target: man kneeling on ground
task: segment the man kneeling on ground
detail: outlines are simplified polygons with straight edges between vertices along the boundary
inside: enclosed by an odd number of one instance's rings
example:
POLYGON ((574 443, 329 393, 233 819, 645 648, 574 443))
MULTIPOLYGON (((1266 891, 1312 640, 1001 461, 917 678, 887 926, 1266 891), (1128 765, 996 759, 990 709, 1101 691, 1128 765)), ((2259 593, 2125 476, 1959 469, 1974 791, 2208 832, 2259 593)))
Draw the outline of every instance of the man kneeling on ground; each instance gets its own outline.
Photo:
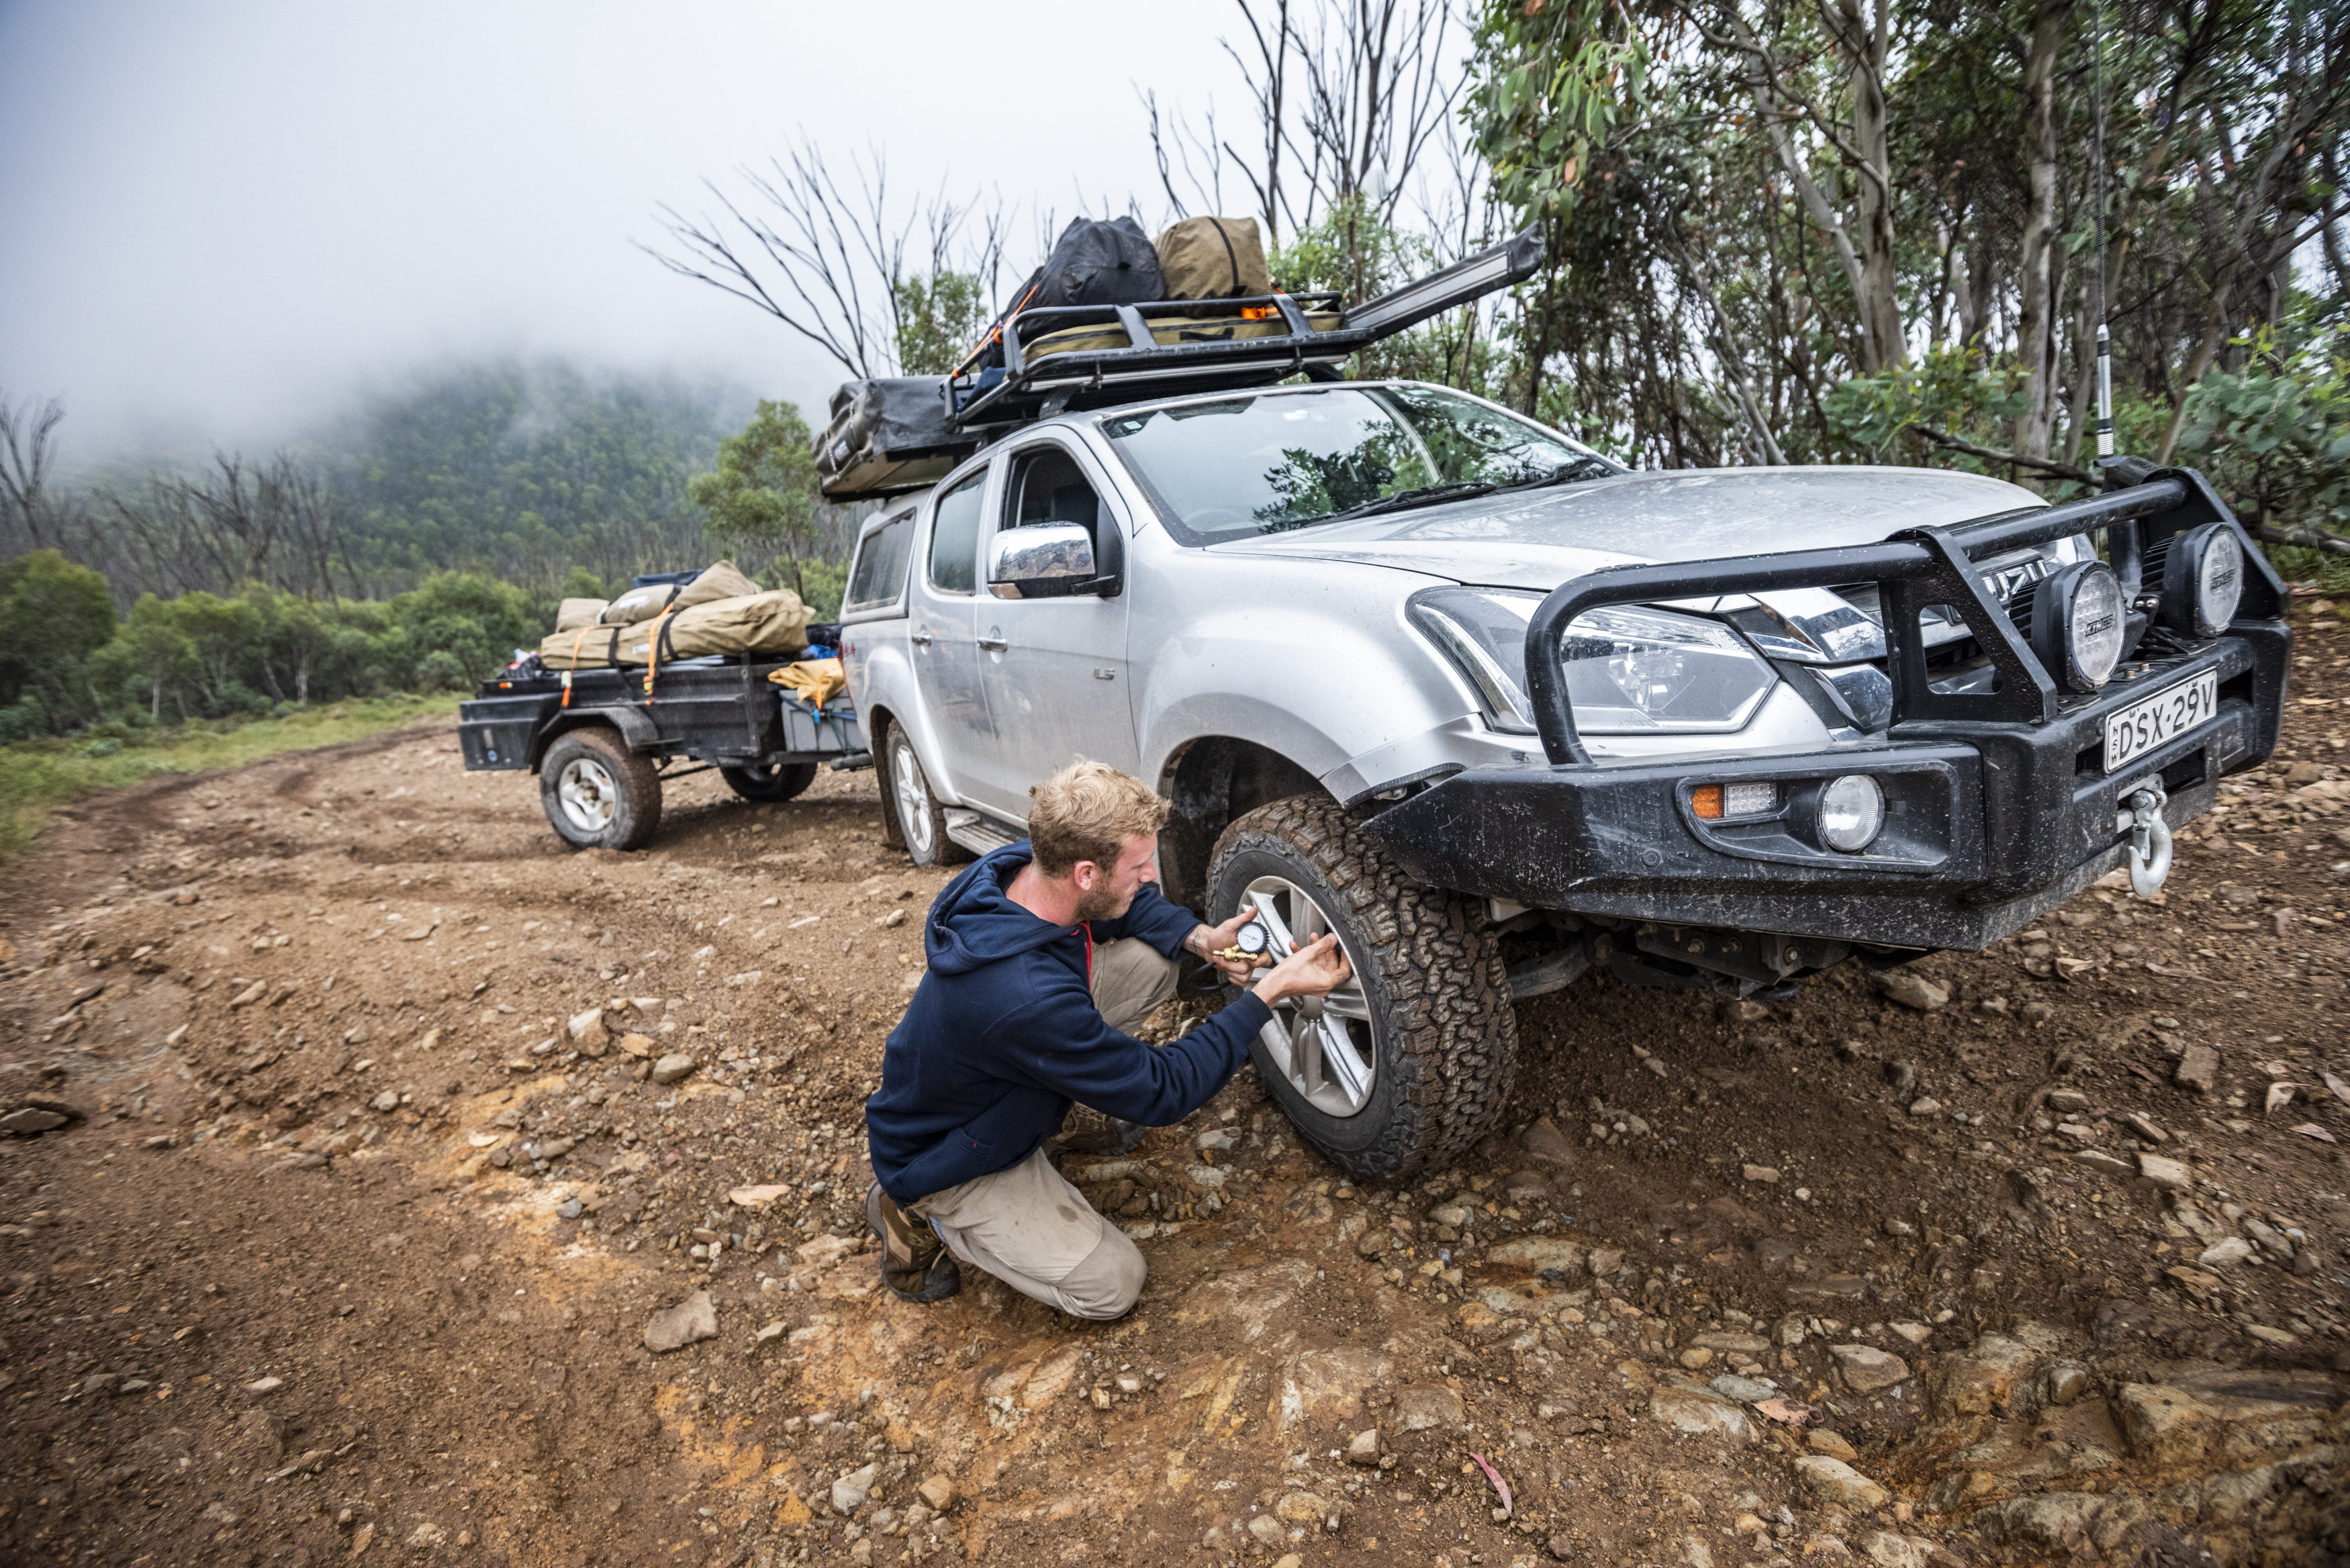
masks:
POLYGON ((1178 1123, 1211 1098, 1246 1059, 1249 1044, 1284 998, 1324 995, 1350 977, 1334 935, 1297 949, 1197 1031, 1157 1049, 1126 1033, 1174 992, 1178 955, 1186 950, 1216 963, 1234 983, 1249 983, 1252 966, 1213 957, 1232 945, 1250 909, 1212 929, 1166 898, 1155 887, 1155 841, 1170 807, 1137 778, 1083 759, 1031 790, 1030 838, 988 854, 951 882, 931 908, 924 933, 929 969, 886 1046, 881 1088, 866 1106, 874 1183, 868 1195, 868 1220, 881 1242, 884 1283, 909 1302, 940 1301, 961 1288, 958 1259, 1075 1316, 1103 1321, 1122 1316, 1139 1295, 1147 1268, 1132 1241, 1102 1219, 1051 1165, 1046 1146, 1076 1101, 1120 1121, 1156 1127, 1178 1123))

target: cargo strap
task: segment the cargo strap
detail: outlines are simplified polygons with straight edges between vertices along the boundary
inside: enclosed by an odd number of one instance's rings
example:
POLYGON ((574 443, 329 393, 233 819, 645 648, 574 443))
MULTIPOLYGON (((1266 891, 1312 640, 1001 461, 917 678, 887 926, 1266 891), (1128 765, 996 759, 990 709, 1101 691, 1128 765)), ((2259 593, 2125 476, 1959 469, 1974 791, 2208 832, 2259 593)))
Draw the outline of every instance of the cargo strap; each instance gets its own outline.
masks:
POLYGON ((587 628, 582 628, 575 639, 575 645, 571 659, 572 667, 563 672, 563 695, 560 707, 567 710, 571 699, 574 670, 577 668, 580 650, 583 646, 587 628))
POLYGON ((648 667, 643 684, 647 705, 655 703, 654 689, 661 651, 669 637, 671 610, 665 607, 654 619, 649 639, 648 667))

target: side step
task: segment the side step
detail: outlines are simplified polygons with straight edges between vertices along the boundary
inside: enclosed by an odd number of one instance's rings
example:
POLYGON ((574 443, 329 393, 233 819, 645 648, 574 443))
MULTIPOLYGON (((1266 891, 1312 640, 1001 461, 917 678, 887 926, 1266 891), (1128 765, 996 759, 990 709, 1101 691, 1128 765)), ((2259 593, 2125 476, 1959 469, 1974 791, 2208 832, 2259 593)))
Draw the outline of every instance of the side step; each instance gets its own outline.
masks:
POLYGON ((947 807, 943 810, 946 836, 962 847, 981 856, 1017 842, 1022 836, 976 811, 959 807, 947 807))

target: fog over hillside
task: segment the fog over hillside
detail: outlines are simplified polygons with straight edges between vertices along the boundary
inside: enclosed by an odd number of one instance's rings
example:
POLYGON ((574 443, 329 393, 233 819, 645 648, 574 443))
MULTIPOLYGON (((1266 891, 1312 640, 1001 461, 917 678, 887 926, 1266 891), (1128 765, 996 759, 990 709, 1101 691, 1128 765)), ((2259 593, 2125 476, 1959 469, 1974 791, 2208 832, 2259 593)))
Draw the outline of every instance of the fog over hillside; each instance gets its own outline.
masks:
POLYGON ((1024 223, 1010 249, 1024 272, 1038 213, 1159 200, 1137 80, 1195 107, 1240 88, 1215 41, 1238 17, 1207 0, 1127 10, 1035 0, 1010 28, 1001 10, 919 0, 888 13, 809 4, 712 0, 689 6, 515 0, 491 7, 430 0, 317 6, 287 0, 232 0, 196 8, 145 0, 17 0, 0 8, 0 390, 67 399, 67 460, 276 444, 421 366, 509 355, 709 377, 817 408, 841 376, 821 353, 748 307, 668 274, 629 241, 658 242, 657 206, 707 207, 702 182, 782 152, 803 132, 837 157, 882 151, 894 192, 997 190, 1024 223))

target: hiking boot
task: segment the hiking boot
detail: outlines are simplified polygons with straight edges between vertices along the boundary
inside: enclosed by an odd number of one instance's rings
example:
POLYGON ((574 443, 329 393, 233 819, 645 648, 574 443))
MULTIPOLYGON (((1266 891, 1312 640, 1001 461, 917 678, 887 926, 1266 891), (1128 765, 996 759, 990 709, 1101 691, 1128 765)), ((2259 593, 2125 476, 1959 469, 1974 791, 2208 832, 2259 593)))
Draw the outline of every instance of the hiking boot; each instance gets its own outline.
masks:
POLYGON ((910 1303, 928 1303, 949 1298, 961 1289, 960 1267, 928 1224, 913 1218, 887 1195, 876 1181, 869 1186, 866 1204, 867 1221, 880 1243, 880 1271, 884 1284, 897 1296, 910 1303))
POLYGON ((1060 1130, 1046 1142, 1048 1157, 1067 1153, 1104 1156, 1123 1155, 1138 1147, 1149 1129, 1143 1124, 1113 1117, 1086 1106, 1073 1104, 1060 1130))

